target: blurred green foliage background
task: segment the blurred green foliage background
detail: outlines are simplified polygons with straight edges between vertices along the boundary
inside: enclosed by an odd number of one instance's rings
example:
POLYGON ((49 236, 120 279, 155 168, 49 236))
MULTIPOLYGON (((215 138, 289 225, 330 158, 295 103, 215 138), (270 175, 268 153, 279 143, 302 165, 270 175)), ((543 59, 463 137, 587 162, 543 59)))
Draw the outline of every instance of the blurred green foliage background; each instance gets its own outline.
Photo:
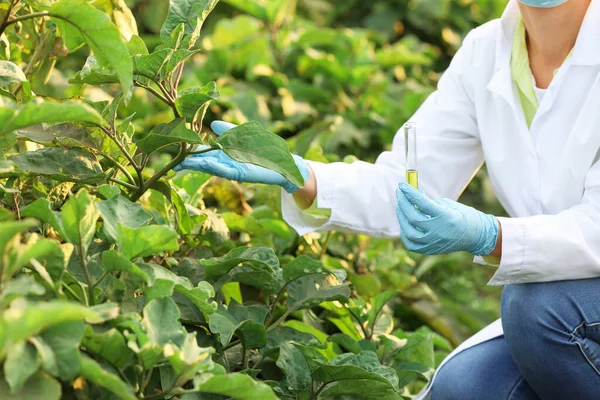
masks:
MULTIPOLYGON (((223 97, 211 106, 206 120, 219 119, 240 123, 255 120, 288 140, 292 151, 308 159, 327 162, 360 159, 373 162, 384 149, 389 149, 397 129, 412 115, 431 92, 469 30, 502 14, 506 0, 307 0, 222 0, 207 20, 199 44, 202 50, 184 70, 182 88, 217 81, 223 97)), ((499 316, 500 289, 485 285, 494 272, 493 268, 472 264, 472 257, 466 254, 427 257, 406 253, 400 241, 373 239, 357 235, 317 233, 305 236, 298 252, 325 253, 324 261, 332 265, 344 264, 355 272, 350 277, 359 293, 367 298, 386 289, 402 289, 401 301, 394 303, 394 313, 401 328, 411 331, 427 325, 450 340, 455 345, 499 316)), ((275 188, 249 186, 241 193, 238 185, 214 179, 204 196, 206 204, 217 208, 232 230, 238 230, 242 241, 276 245, 259 236, 243 218, 251 208, 266 204, 278 210, 279 192, 275 188), (242 215, 238 221, 232 215, 242 215)), ((84 64, 87 52, 78 50, 78 57, 60 58, 48 82, 40 78, 33 82, 35 92, 60 98, 80 95, 93 100, 109 99, 112 93, 91 86, 79 87, 68 85, 67 80, 84 64)), ((167 0, 125 0, 137 21, 137 30, 150 49, 159 44, 159 32, 168 8, 167 0)), ((172 120, 171 111, 138 89, 129 105, 122 110, 123 116, 136 112, 137 134, 143 134, 158 124, 172 120)), ((463 194, 460 200, 485 212, 501 215, 505 212, 498 204, 483 169, 463 194)), ((136 31, 113 14, 114 20, 125 35, 136 31)), ((96 6, 106 3, 112 7, 120 2, 98 0, 96 6)))

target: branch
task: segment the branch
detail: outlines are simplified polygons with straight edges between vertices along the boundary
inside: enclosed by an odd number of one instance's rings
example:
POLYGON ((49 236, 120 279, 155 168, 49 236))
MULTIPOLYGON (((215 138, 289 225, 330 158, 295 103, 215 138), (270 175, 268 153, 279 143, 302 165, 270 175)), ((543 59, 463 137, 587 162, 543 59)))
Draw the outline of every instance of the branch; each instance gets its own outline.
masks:
POLYGON ((85 276, 86 282, 88 286, 88 305, 95 305, 94 292, 94 286, 85 258, 85 253, 82 246, 81 241, 81 237, 79 237, 78 250, 79 255, 82 266, 85 276))
POLYGON ((92 147, 88 147, 92 152, 96 152, 100 155, 112 162, 117 168, 123 172, 133 186, 136 182, 132 175, 131 175, 128 170, 115 159, 111 156, 101 150, 96 149, 92 147))
POLYGON ((170 107, 173 107, 174 105, 170 100, 163 96, 163 95, 153 88, 147 85, 143 84, 138 81, 134 81, 134 85, 143 88, 151 93, 162 101, 170 107))
POLYGON ((136 171, 138 178, 139 182, 138 183, 139 187, 136 189, 141 190, 143 186, 143 182, 142 168, 139 167, 135 161, 128 152, 123 145, 110 130, 100 125, 100 128, 105 134, 111 138, 125 156, 136 171))
POLYGON ((127 188, 131 190, 139 190, 140 188, 138 186, 132 185, 117 179, 113 178, 109 178, 109 181, 117 184, 127 188))
POLYGON ((360 326, 362 331, 365 338, 366 339, 370 339, 370 335, 368 335, 365 327, 363 326, 358 317, 354 312, 345 305, 344 306, 355 320, 359 326, 360 326))
POLYGON ((147 181, 140 184, 140 190, 136 193, 134 193, 130 199, 133 202, 137 201, 145 192, 149 188, 161 178, 165 175, 174 167, 179 164, 183 161, 187 155, 187 144, 184 142, 182 142, 179 154, 170 162, 157 172, 147 181))
POLYGON ((1 25, 0 23, 0 35, 2 35, 8 26, 9 24, 9 19, 14 7, 16 4, 18 0, 11 0, 11 2, 7 10, 1 25))
POLYGON ((183 61, 178 67, 172 84, 172 93, 175 98, 177 97, 177 90, 182 74, 184 65, 183 61))

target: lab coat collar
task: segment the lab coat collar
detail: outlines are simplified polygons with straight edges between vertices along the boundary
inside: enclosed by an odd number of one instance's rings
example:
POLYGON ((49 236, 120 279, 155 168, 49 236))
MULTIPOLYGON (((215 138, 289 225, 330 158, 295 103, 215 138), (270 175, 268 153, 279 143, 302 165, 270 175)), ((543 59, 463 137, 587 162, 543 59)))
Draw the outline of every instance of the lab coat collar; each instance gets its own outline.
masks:
MULTIPOLYGON (((573 65, 593 65, 600 64, 600 0, 592 0, 589 6, 573 50, 572 56, 569 61, 573 65)), ((501 24, 502 28, 498 34, 497 43, 495 71, 496 71, 510 64, 510 51, 513 41, 513 37, 520 15, 518 0, 510 0, 501 18, 501 24)))

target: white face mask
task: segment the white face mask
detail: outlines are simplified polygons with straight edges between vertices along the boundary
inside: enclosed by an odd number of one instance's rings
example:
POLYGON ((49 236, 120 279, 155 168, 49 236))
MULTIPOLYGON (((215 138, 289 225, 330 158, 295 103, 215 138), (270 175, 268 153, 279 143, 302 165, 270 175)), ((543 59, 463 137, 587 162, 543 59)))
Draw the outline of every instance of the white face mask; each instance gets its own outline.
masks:
POLYGON ((518 0, 522 3, 529 6, 539 8, 552 8, 561 5, 567 1, 568 0, 518 0))

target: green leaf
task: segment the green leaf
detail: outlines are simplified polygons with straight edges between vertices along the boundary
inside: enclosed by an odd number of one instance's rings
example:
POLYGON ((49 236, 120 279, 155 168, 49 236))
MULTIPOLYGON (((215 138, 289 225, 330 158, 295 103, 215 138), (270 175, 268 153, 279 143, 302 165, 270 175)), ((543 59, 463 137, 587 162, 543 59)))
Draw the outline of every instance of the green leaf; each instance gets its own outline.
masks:
POLYGON ((111 68, 106 67, 99 64, 95 56, 89 56, 86 60, 86 62, 80 71, 76 73, 75 77, 67 81, 72 84, 83 84, 100 85, 110 83, 118 83, 119 81, 115 71, 111 68))
POLYGON ((19 392, 15 393, 11 393, 10 388, 1 375, 0 376, 0 398, 3 400, 59 400, 61 397, 61 386, 59 382, 42 372, 38 372, 30 378, 19 392))
POLYGON ((172 299, 168 298, 156 300, 150 301, 144 308, 142 324, 146 330, 151 343, 163 346, 169 342, 178 346, 182 345, 185 337, 183 327, 179 321, 180 314, 176 304, 172 299))
POLYGON ((85 379, 98 385, 108 390, 114 394, 116 398, 124 400, 136 400, 137 398, 130 387, 116 375, 105 370, 94 360, 82 354, 81 359, 81 376, 85 379))
POLYGON ((181 92, 179 97, 175 101, 175 105, 180 115, 181 115, 189 122, 194 121, 196 116, 201 109, 207 106, 210 101, 218 99, 220 95, 217 89, 217 86, 215 82, 210 82, 210 83, 201 88, 193 88, 187 89, 181 92))
POLYGON ((66 240, 84 251, 84 255, 92 241, 96 230, 96 223, 99 217, 99 213, 94 204, 95 197, 90 195, 86 189, 82 189, 73 196, 63 205, 61 214, 62 218, 62 224, 66 240))
POLYGON ((60 237, 67 238, 62 226, 62 219, 60 214, 52 210, 50 202, 44 198, 39 198, 24 208, 21 213, 22 216, 36 218, 48 224, 59 233, 60 237))
POLYGON ((6 87, 14 83, 27 81, 26 77, 22 70, 15 64, 9 61, 0 60, 0 86, 6 87))
POLYGON ((174 290, 188 298, 199 310, 207 314, 211 314, 217 311, 218 304, 213 301, 208 301, 215 296, 214 288, 207 282, 199 282, 197 287, 190 289, 182 285, 175 285, 174 290))
POLYGON ((81 148, 68 148, 49 147, 34 151, 21 153, 9 158, 20 170, 34 174, 45 175, 51 178, 62 182, 67 181, 93 184, 106 181, 106 177, 97 159, 93 154, 86 150, 81 148))
POLYGON ((317 380, 326 384, 326 388, 320 393, 323 398, 347 395, 359 396, 367 400, 392 399, 402 400, 402 398, 398 392, 398 378, 394 369, 380 364, 376 354, 371 351, 364 351, 355 355, 342 354, 335 358, 328 364, 318 362, 319 368, 313 372, 313 377, 317 380))
POLYGON ((278 326, 267 333, 267 344, 261 351, 265 357, 269 356, 277 352, 282 345, 287 342, 292 341, 299 343, 306 344, 320 345, 321 342, 312 334, 299 331, 288 326, 278 326))
POLYGON ((97 331, 91 326, 87 326, 82 344, 87 351, 104 359, 117 368, 122 368, 126 366, 133 354, 132 350, 128 348, 122 333, 114 328, 104 331, 97 331))
POLYGON ((278 398, 270 387, 265 383, 256 381, 246 374, 238 373, 223 375, 215 375, 207 379, 201 375, 195 382, 194 389, 202 393, 220 394, 238 400, 277 400, 278 398))
POLYGON ((334 301, 347 302, 350 292, 348 284, 340 284, 337 278, 332 275, 323 276, 315 275, 309 275, 297 279, 290 283, 287 288, 288 294, 288 303, 290 309, 297 310, 313 307, 327 301, 334 301))
POLYGON ((8 284, 3 287, 3 291, 0 295, 0 308, 6 307, 10 302, 16 298, 31 295, 31 296, 35 295, 40 296, 46 293, 44 287, 37 283, 34 278, 28 275, 19 275, 19 276, 9 281, 8 284))
POLYGON ((294 390, 311 390, 313 381, 311 375, 311 371, 307 362, 304 356, 296 346, 288 342, 284 342, 280 347, 279 356, 275 364, 285 373, 287 384, 291 386, 294 390))
POLYGON ((133 57, 134 67, 134 73, 152 80, 156 80, 174 52, 172 49, 166 48, 159 49, 150 54, 137 55, 133 57))
POLYGON ((85 320, 90 323, 101 323, 111 318, 99 311, 76 303, 57 300, 39 303, 29 303, 25 301, 16 300, 11 303, 11 307, 2 314, 7 331, 7 337, 8 343, 14 343, 38 334, 47 329, 65 322, 85 320))
POLYGON ((258 2, 254 1, 250 2, 243 0, 223 0, 224 2, 229 4, 241 10, 250 15, 262 20, 266 20, 267 16, 265 7, 261 6, 258 2))
POLYGON ((119 224, 117 229, 118 243, 122 253, 126 258, 132 260, 139 257, 143 257, 151 255, 164 251, 173 251, 178 250, 179 246, 177 240, 177 233, 167 226, 155 225, 147 226, 135 229, 129 228, 119 224))
POLYGON ((200 144, 203 143, 197 133, 187 128, 184 119, 178 118, 167 124, 160 124, 151 130, 146 137, 136 142, 137 147, 146 153, 149 154, 161 148, 170 144, 183 142, 191 144, 200 144))
POLYGON ((43 123, 82 122, 105 126, 106 122, 94 109, 84 103, 71 100, 58 103, 43 101, 39 98, 35 99, 26 103, 21 105, 17 105, 11 102, 6 102, 0 101, 0 118, 3 122, 0 126, 0 137, 15 130, 43 123))
POLYGON ((175 188, 171 187, 171 199, 176 212, 177 222, 180 230, 182 234, 190 234, 192 230, 192 221, 185 206, 185 203, 175 188))
POLYGON ((229 275, 229 280, 243 283, 260 289, 267 294, 277 293, 283 285, 283 280, 281 276, 281 269, 279 265, 279 260, 271 248, 264 246, 254 246, 250 247, 240 247, 233 250, 223 257, 209 260, 199 260, 199 263, 205 267, 207 280, 218 281, 226 275, 229 275))
POLYGON ((6 359, 4 365, 4 373, 6 381, 14 393, 18 392, 22 389, 23 385, 39 368, 41 361, 36 349, 31 343, 22 341, 17 343, 16 343, 8 350, 6 359))
POLYGON ((144 282, 149 283, 150 279, 148 275, 136 265, 129 261, 126 257, 114 250, 107 250, 102 253, 102 262, 104 267, 106 271, 117 271, 126 272, 138 277, 144 281, 144 282))
POLYGON ((184 384, 188 381, 201 370, 210 370, 214 368, 214 364, 210 356, 214 353, 213 347, 203 348, 198 346, 195 332, 186 336, 183 345, 180 349, 172 344, 165 345, 164 353, 173 369, 178 379, 175 383, 176 387, 184 384))
POLYGON ((62 380, 69 381, 77 377, 80 371, 81 364, 79 350, 79 345, 84 334, 85 326, 84 321, 72 321, 53 326, 43 332, 41 337, 48 346, 52 349, 56 359, 57 367, 56 376, 62 380))
POLYGON ((234 333, 238 335, 245 349, 254 349, 264 347, 267 342, 267 336, 264 324, 264 316, 256 314, 256 311, 242 310, 244 307, 233 301, 230 305, 236 315, 235 315, 222 305, 219 305, 217 312, 209 316, 209 326, 212 332, 218 334, 222 345, 227 345, 231 340, 234 333), (252 317, 259 320, 247 319, 243 317, 252 317))
MULTIPOLYGON (((184 33, 193 35, 197 37, 205 19, 219 1, 217 0, 172 0, 170 3, 168 13, 165 21, 161 29, 161 37, 165 43, 167 42, 175 28, 181 24, 184 24, 184 33)), ((189 46, 193 46, 193 42, 189 46)))
POLYGON ((88 4, 83 0, 61 0, 51 6, 50 13, 54 17, 68 48, 77 48, 84 40, 93 52, 100 64, 109 66, 115 70, 123 89, 124 97, 126 101, 131 97, 133 86, 133 65, 127 48, 121 39, 121 35, 108 16, 101 11, 88 4))
POLYGON ((8 247, 11 241, 14 238, 22 232, 31 228, 37 225, 36 221, 30 219, 22 221, 11 221, 0 223, 0 254, 3 256, 0 256, 0 266, 2 269, 10 267, 10 265, 6 265, 4 264, 10 260, 6 259, 5 261, 5 256, 8 252, 8 247))
POLYGON ((324 267, 323 263, 319 260, 315 260, 307 256, 299 256, 289 263, 283 268, 283 278, 286 283, 289 283, 304 276, 317 274, 318 275, 326 275, 331 273, 328 269, 324 267))
POLYGON ((373 330, 378 317, 381 311, 387 302, 394 298, 398 293, 397 291, 386 291, 374 297, 371 302, 371 308, 368 313, 368 325, 371 330, 373 330))
POLYGON ((250 122, 229 130, 221 135, 217 140, 227 155, 237 161, 250 163, 261 166, 279 173, 296 186, 300 188, 304 186, 304 180, 292 156, 289 151, 286 141, 277 135, 265 130, 258 122, 250 122))
POLYGON ((134 229, 146 226, 152 218, 151 214, 144 210, 140 204, 134 203, 121 195, 117 195, 107 200, 95 203, 104 223, 103 228, 106 236, 114 242, 117 242, 117 228, 118 224, 134 229))

